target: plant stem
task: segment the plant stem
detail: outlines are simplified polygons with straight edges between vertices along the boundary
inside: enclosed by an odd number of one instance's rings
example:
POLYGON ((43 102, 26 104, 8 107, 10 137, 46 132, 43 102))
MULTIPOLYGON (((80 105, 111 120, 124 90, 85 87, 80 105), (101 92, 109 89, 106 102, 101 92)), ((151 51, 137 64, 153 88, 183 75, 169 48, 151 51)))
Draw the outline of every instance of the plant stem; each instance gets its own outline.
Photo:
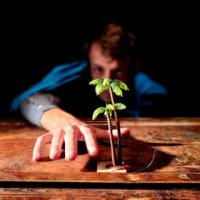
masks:
MULTIPOLYGON (((122 165, 122 152, 121 137, 120 123, 116 109, 114 109, 115 120, 116 122, 118 137, 118 154, 117 161, 117 165, 122 165)), ((109 91, 111 99, 112 105, 114 106, 115 104, 113 96, 113 92, 111 87, 109 87, 109 91)))
POLYGON ((116 166, 117 162, 116 164, 116 156, 114 147, 113 136, 112 127, 111 120, 109 116, 107 116, 108 127, 109 129, 110 134, 108 135, 110 135, 110 139, 111 151, 112 162, 113 166, 116 166))

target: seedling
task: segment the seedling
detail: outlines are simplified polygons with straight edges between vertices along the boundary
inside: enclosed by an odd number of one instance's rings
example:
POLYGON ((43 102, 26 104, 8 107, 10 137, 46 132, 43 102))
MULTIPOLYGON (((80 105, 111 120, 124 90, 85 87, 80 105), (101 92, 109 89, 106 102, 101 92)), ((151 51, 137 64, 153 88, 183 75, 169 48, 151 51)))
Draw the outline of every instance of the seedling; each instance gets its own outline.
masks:
POLYGON ((120 122, 117 110, 121 110, 126 109, 126 106, 122 103, 115 103, 113 94, 123 97, 123 93, 122 90, 126 90, 125 91, 129 90, 127 86, 124 82, 121 81, 116 79, 114 80, 107 78, 103 78, 105 79, 96 79, 92 80, 89 84, 95 86, 95 89, 96 95, 99 95, 106 90, 109 90, 110 97, 111 103, 106 103, 106 106, 97 108, 93 113, 92 120, 96 119, 98 115, 102 113, 106 117, 108 125, 110 140, 112 163, 113 166, 121 166, 122 164, 122 150, 121 139, 120 122), (115 151, 114 144, 113 133, 113 129, 111 121, 113 114, 114 112, 115 121, 117 129, 118 136, 118 140, 117 145, 118 149, 117 156, 115 151))

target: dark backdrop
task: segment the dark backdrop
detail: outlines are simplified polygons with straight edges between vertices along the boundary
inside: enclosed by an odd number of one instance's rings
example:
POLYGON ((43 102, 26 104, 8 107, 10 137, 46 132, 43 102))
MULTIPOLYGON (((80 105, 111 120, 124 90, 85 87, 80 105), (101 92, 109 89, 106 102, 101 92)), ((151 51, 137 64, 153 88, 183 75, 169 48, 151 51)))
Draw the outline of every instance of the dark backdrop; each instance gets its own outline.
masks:
POLYGON ((197 58, 197 51, 195 47, 197 43, 197 21, 198 17, 195 11, 195 6, 183 5, 143 5, 131 5, 122 3, 111 6, 107 6, 98 7, 94 5, 90 8, 80 6, 66 6, 54 7, 54 5, 38 6, 23 5, 25 8, 16 8, 15 5, 5 7, 6 11, 2 17, 1 30, 2 30, 1 43, 2 52, 0 90, 1 88, 0 103, 0 117, 14 117, 13 113, 9 113, 9 106, 13 98, 21 92, 43 77, 50 69, 56 65, 71 61, 82 57, 83 53, 82 46, 86 36, 100 24, 106 21, 115 20, 121 21, 127 25, 131 29, 136 32, 140 43, 140 51, 143 69, 153 78, 161 83, 168 88, 172 97, 174 116, 200 116, 199 107, 199 76, 197 72, 198 65, 197 58))

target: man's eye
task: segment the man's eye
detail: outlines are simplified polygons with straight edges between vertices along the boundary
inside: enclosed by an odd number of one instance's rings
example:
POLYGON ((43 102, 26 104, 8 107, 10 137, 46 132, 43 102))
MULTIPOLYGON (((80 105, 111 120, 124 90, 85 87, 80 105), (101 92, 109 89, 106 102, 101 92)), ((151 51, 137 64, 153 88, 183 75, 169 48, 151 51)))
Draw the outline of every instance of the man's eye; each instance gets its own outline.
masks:
POLYGON ((93 71, 96 73, 102 73, 103 71, 103 69, 99 67, 95 67, 97 68, 93 68, 93 71))
POLYGON ((123 71, 121 70, 117 70, 113 71, 113 76, 116 77, 121 77, 123 75, 123 71))
POLYGON ((117 71, 116 74, 118 76, 122 76, 123 74, 123 72, 121 71, 117 71))

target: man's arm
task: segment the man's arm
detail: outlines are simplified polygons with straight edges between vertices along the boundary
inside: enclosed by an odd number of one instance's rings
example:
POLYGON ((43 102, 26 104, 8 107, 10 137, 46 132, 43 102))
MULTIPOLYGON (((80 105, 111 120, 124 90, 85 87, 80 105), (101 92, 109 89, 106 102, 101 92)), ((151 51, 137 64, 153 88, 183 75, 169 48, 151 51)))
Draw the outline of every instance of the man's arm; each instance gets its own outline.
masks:
MULTIPOLYGON (((65 142, 65 160, 73 160, 77 157, 78 147, 78 140, 84 140, 86 144, 87 149, 90 156, 96 156, 98 153, 98 149, 97 138, 104 139, 109 139, 109 133, 105 130, 100 129, 89 125, 85 123, 69 113, 64 111, 58 107, 58 100, 54 95, 46 94, 39 93, 31 96, 21 104, 21 109, 22 113, 27 120, 34 124, 44 128, 48 131, 48 132, 38 137, 35 144, 33 151, 33 160, 38 160, 41 158, 41 154, 42 150, 47 143, 51 143, 49 157, 54 160, 59 158, 62 152, 62 146, 65 142)), ((129 134, 129 129, 125 128, 121 129, 122 136, 129 134)), ((117 138, 117 133, 118 132, 114 131, 115 138, 117 138)))
POLYGON ((32 95, 26 99, 21 103, 20 108, 21 112, 25 119, 31 123, 40 127, 41 127, 41 123, 40 122, 41 118, 45 111, 46 111, 53 108, 58 107, 59 102, 60 102, 59 98, 56 97, 50 94, 44 93, 37 93, 33 95, 32 95))

